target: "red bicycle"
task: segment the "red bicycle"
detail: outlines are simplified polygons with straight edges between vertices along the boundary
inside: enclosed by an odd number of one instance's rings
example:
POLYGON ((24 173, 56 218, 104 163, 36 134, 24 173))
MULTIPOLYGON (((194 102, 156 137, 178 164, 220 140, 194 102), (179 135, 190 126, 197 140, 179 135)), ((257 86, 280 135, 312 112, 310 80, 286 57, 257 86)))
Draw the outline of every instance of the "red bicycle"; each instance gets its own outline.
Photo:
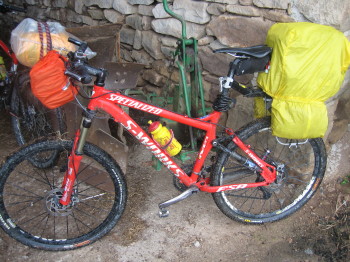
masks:
MULTIPOLYGON (((66 130, 63 112, 61 108, 50 110, 44 107, 39 100, 35 98, 31 92, 29 73, 29 68, 21 68, 18 59, 12 50, 8 47, 4 41, 0 40, 0 55, 5 54, 6 64, 6 76, 2 79, 0 78, 0 109, 5 109, 10 112, 13 132, 16 138, 17 143, 21 146, 40 137, 51 135, 56 132, 60 132, 62 135, 66 130)), ((13 12, 26 12, 25 8, 18 7, 4 4, 3 1, 0 1, 0 13, 13 12)))
MULTIPOLYGON (((91 76, 96 77, 88 105, 85 109, 80 129, 76 133, 74 141, 58 140, 50 140, 38 142, 25 147, 8 158, 0 170, 0 225, 7 234, 26 245, 47 250, 69 250, 90 244, 109 232, 115 225, 125 209, 127 194, 127 188, 123 173, 116 161, 102 149, 86 141, 87 133, 97 112, 102 111, 108 114, 117 122, 122 124, 127 131, 156 156, 178 180, 178 188, 183 191, 180 195, 168 201, 159 204, 160 216, 168 216, 167 208, 199 191, 212 193, 215 202, 221 211, 230 218, 245 223, 259 224, 267 222, 273 222, 286 217, 302 207, 312 196, 320 185, 326 166, 326 150, 321 138, 300 141, 283 139, 272 136, 270 128, 270 118, 265 118, 251 122, 236 132, 218 124, 222 112, 229 110, 233 101, 228 94, 230 87, 248 96, 261 96, 270 100, 261 90, 245 88, 234 80, 237 68, 237 58, 230 66, 228 76, 221 78, 221 90, 213 106, 214 112, 200 118, 191 118, 141 101, 118 92, 108 90, 104 88, 106 70, 90 67, 82 54, 87 45, 70 38, 70 41, 80 46, 78 51, 70 55, 70 63, 65 74, 78 81, 85 83, 91 82, 91 76), (203 136, 200 147, 193 164, 182 166, 126 113, 122 110, 121 106, 136 109, 160 117, 169 119, 203 131, 203 136), (58 151, 60 156, 50 168, 35 168, 28 159, 32 156, 51 154, 58 151)), ((271 51, 266 45, 247 48, 234 48, 217 51, 238 55, 242 59, 256 59, 267 56, 271 51)))

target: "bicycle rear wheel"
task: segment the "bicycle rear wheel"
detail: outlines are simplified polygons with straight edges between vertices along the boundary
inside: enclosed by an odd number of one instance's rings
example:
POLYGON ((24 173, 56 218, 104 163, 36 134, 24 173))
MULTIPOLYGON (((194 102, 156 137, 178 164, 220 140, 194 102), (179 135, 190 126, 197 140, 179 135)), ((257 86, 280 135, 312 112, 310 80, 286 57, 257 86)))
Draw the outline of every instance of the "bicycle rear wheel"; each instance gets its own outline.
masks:
MULTIPOLYGON (((325 172, 327 158, 324 144, 322 138, 303 140, 288 140, 279 138, 272 136, 269 117, 251 123, 236 133, 246 144, 250 145, 252 150, 257 153, 260 157, 267 155, 265 161, 277 167, 278 172, 276 181, 268 186, 233 190, 214 193, 213 196, 215 202, 221 211, 230 218, 241 222, 258 224, 277 221, 290 215, 299 209, 313 196, 320 184, 325 172), (268 149, 271 153, 266 153, 268 149)), ((227 153, 221 152, 218 156, 216 165, 211 176, 212 185, 216 186, 228 184, 236 184, 241 183, 245 184, 259 182, 264 180, 259 173, 251 170, 238 163, 227 153)), ((242 155, 246 155, 231 141, 227 148, 242 155)))
POLYGON ((24 244, 31 247, 48 250, 66 250, 73 249, 87 245, 99 239, 113 228, 119 219, 125 207, 126 201, 126 184, 123 173, 118 165, 106 152, 94 145, 87 143, 83 150, 83 157, 74 186, 71 203, 66 206, 59 205, 59 200, 62 195, 62 182, 67 166, 67 158, 74 142, 61 140, 49 140, 35 143, 26 147, 9 157, 0 170, 0 225, 7 234, 24 244), (59 153, 56 163, 49 168, 35 168, 29 159, 34 156, 52 154, 52 150, 59 153))
POLYGON ((42 105, 39 100, 35 98, 31 91, 29 72, 23 72, 18 77, 15 82, 11 101, 12 125, 18 145, 23 145, 38 138, 43 137, 51 136, 56 133, 64 134, 66 129, 63 110, 60 108, 51 110, 42 105))
MULTIPOLYGON (((35 98, 31 91, 29 72, 25 71, 20 73, 16 79, 14 84, 14 88, 12 92, 11 105, 11 122, 17 143, 21 146, 36 139, 46 137, 52 136, 58 133, 61 135, 65 133, 66 129, 63 110, 59 108, 51 110, 43 106, 38 99, 35 98)), ((48 167, 53 163, 58 155, 53 151, 51 155, 48 155, 44 158, 35 157, 33 156, 31 160, 36 167, 48 167)))

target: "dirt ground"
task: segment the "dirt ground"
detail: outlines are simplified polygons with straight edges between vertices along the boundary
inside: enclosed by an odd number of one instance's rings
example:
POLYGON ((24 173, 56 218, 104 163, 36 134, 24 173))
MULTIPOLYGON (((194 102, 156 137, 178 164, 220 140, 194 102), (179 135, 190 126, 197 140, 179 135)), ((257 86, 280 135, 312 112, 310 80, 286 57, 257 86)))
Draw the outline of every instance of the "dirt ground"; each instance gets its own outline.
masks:
MULTIPOLYGON (((171 174, 164 170, 156 172, 149 163, 151 155, 140 146, 136 146, 131 154, 126 176, 128 184, 129 196, 127 208, 122 218, 112 232, 90 246, 73 251, 59 252, 50 252, 32 249, 21 244, 10 238, 0 229, 0 261, 102 261, 129 262, 148 261, 275 261, 350 261, 350 206, 350 184, 340 185, 341 180, 350 173, 350 131, 340 141, 329 148, 329 161, 325 179, 315 197, 302 209, 287 219, 271 224, 260 226, 249 226, 232 221, 220 212, 209 194, 200 193, 170 207, 170 216, 166 218, 158 218, 158 204, 177 195, 178 191, 173 187, 171 174)), ((11 130, 8 113, 1 111, 0 126, 0 161, 4 160, 6 155, 14 151, 17 147, 11 130)))

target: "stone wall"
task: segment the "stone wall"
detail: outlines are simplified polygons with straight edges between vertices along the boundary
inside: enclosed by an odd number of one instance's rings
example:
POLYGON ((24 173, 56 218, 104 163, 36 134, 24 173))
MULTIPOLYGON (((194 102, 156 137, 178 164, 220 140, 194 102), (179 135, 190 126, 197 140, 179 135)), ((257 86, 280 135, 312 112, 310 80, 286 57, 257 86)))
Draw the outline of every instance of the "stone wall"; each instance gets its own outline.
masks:
MULTIPOLYGON (((248 46, 264 43, 267 31, 271 25, 278 22, 308 21, 332 26, 350 36, 350 1, 338 0, 205 0, 200 1, 186 0, 174 0, 169 4, 175 12, 182 15, 187 22, 187 36, 199 39, 199 53, 202 62, 206 100, 209 101, 213 99, 217 82, 217 77, 226 75, 230 58, 224 55, 213 54, 212 50, 227 46, 248 46)), ((50 20, 59 22, 67 27, 73 27, 85 25, 99 25, 111 23, 124 23, 120 34, 122 46, 121 55, 125 61, 141 63, 147 66, 138 85, 143 86, 148 90, 158 91, 163 87, 169 75, 167 68, 169 64, 169 57, 176 45, 176 38, 181 36, 181 24, 165 12, 160 0, 24 0, 28 5, 27 17, 31 17, 39 20, 50 20)), ((239 80, 248 84, 254 76, 245 76, 239 80)), ((19 14, 15 16, 9 15, 13 19, 19 21, 24 18, 19 14)), ((18 0, 8 0, 7 3, 20 4, 24 1, 18 0)), ((172 80, 176 81, 178 77, 176 73, 171 75, 172 80)), ((241 109, 246 111, 245 106, 243 101, 241 109)), ((341 102, 342 106, 347 103, 341 102)), ((348 119, 346 126, 350 123, 348 119)))

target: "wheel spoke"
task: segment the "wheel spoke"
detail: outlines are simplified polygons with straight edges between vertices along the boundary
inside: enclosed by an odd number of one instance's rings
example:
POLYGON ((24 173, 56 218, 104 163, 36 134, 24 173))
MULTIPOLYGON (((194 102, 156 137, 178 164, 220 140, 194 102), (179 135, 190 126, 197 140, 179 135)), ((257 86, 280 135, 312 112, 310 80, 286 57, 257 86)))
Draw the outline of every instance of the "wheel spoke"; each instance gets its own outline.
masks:
MULTIPOLYGON (((300 179, 296 177, 289 176, 288 179, 289 180, 294 180, 303 184, 309 184, 307 182, 300 179)), ((293 183, 292 181, 291 183, 293 183)))
POLYGON ((56 216, 53 216, 53 225, 54 223, 53 230, 53 234, 54 234, 53 238, 56 239, 56 216))
POLYGON ((44 215, 47 215, 48 216, 47 212, 43 212, 29 219, 24 221, 25 222, 21 222, 22 225, 24 225, 28 223, 29 222, 30 222, 35 219, 44 215))
POLYGON ((77 211, 82 214, 91 219, 95 221, 98 221, 93 215, 89 214, 86 212, 78 208, 76 208, 75 211, 77 211))
POLYGON ((36 172, 44 181, 41 180, 36 178, 35 177, 30 175, 29 173, 20 172, 18 173, 24 176, 27 176, 32 178, 39 182, 43 183, 50 186, 51 188, 51 185, 49 181, 48 180, 47 176, 46 175, 46 180, 43 176, 42 178, 40 174, 36 172))
POLYGON ((49 218, 49 215, 48 215, 44 218, 46 218, 46 220, 43 228, 40 235, 43 235, 45 231, 45 230, 47 227, 48 222, 49 218))
MULTIPOLYGON (((38 198, 40 197, 36 197, 27 195, 12 193, 7 193, 8 196, 17 196, 23 198, 23 197, 32 198, 38 198)), ((42 196, 41 199, 43 198, 42 196)))
POLYGON ((254 193, 251 193, 248 197, 247 192, 247 190, 241 189, 243 190, 231 190, 234 191, 241 192, 243 193, 239 195, 234 193, 226 193, 227 196, 231 196, 241 198, 247 198, 246 202, 247 201, 249 200, 247 199, 255 199, 260 200, 264 198, 260 197, 253 197, 252 194, 254 193))
POLYGON ((108 212, 109 210, 104 209, 97 207, 93 205, 91 205, 85 202, 79 202, 82 204, 91 208, 101 211, 108 212))
POLYGON ((9 183, 10 185, 17 188, 22 190, 23 191, 27 192, 36 196, 40 198, 41 198, 43 197, 31 191, 26 189, 23 187, 16 185, 13 183, 9 183))
POLYGON ((82 243, 88 244, 99 238, 113 227, 119 219, 125 206, 126 196, 126 190, 125 181, 119 167, 112 161, 106 153, 97 147, 88 143, 83 148, 85 154, 83 161, 89 164, 85 166, 83 164, 77 174, 83 173, 81 181, 77 181, 71 198, 71 202, 66 205, 61 205, 62 190, 59 184, 63 181, 66 170, 62 167, 66 165, 67 153, 72 151, 73 142, 61 140, 45 140, 25 147, 10 157, 9 161, 5 164, 0 181, 0 204, 1 214, 17 225, 8 233, 22 243, 35 247, 45 246, 45 249, 54 250, 60 250, 73 249, 82 243), (35 156, 49 156, 54 151, 57 158, 50 163, 42 162, 38 163, 44 168, 35 167, 35 156))
MULTIPOLYGON (((79 171, 77 174, 76 178, 78 179, 79 175, 82 173, 88 168, 92 165, 92 162, 90 163, 84 167, 80 170, 79 171)), ((85 182, 86 181, 90 178, 94 176, 94 173, 93 175, 84 180, 83 180, 76 184, 79 185, 81 183, 85 182)))
POLYGON ((93 185, 84 189, 84 190, 79 191, 79 194, 81 194, 81 193, 86 191, 90 189, 94 189, 97 188, 102 185, 106 184, 110 181, 107 181, 107 179, 95 185, 93 185))
POLYGON ((78 225, 77 221, 78 222, 83 225, 90 230, 92 230, 92 228, 81 220, 77 218, 74 214, 74 213, 73 211, 72 216, 76 222, 77 226, 78 225))
POLYGON ((66 216, 66 237, 68 240, 69 236, 69 227, 68 224, 69 226, 68 220, 68 216, 66 216))
MULTIPOLYGON (((270 222, 278 220, 290 214, 292 207, 294 212, 310 199, 309 195, 314 193, 315 191, 312 185, 318 185, 324 174, 326 159, 325 148, 322 139, 311 139, 300 142, 293 140, 288 141, 274 137, 268 127, 271 122, 266 118, 247 125, 247 129, 243 128, 239 131, 240 138, 260 157, 266 156, 265 161, 269 164, 276 167, 278 171, 276 179, 273 183, 262 187, 249 187, 240 189, 214 193, 214 199, 216 203, 225 214, 231 218, 244 222, 259 223, 270 222)), ((257 173, 248 169, 231 157, 229 153, 220 153, 217 162, 219 166, 215 168, 211 178, 213 185, 218 186, 233 184, 249 184, 263 181, 257 173), (220 171, 225 169, 225 173, 220 171)), ((239 155, 246 156, 244 152, 231 142, 227 147, 232 150, 236 150, 239 155)))
MULTIPOLYGON (((5 205, 9 207, 14 206, 19 204, 28 203, 32 203, 33 206, 33 202, 34 201, 30 200, 26 200, 24 201, 20 201, 7 203, 9 204, 5 205)), ((44 198, 39 198, 41 199, 36 199, 38 200, 34 202, 35 203, 43 199, 44 198)))

